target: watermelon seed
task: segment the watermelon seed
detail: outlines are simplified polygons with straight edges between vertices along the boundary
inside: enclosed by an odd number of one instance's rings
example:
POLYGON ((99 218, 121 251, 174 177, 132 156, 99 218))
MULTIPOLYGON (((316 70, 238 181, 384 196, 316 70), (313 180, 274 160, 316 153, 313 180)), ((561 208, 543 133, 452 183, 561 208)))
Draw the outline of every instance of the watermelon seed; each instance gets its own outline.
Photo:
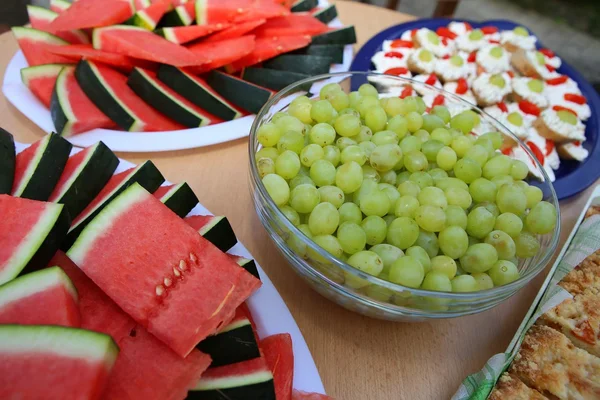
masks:
POLYGON ((160 297, 164 295, 165 291, 165 290, 164 286, 159 284, 159 285, 156 286, 156 295, 160 297))
POLYGON ((170 287, 172 284, 173 283, 171 278, 167 277, 165 277, 164 280, 164 284, 166 287, 170 287))
POLYGON ((179 266, 179 270, 184 271, 187 269, 187 264, 184 260, 180 260, 179 266))
POLYGON ((244 9, 243 8, 239 8, 238 7, 237 12, 240 14, 244 13, 244 9))
POLYGON ((181 275, 181 273, 175 268, 173 268, 173 272, 175 276, 176 277, 180 277, 181 275))
POLYGON ((190 253, 190 259, 193 263, 197 263, 197 257, 192 253, 190 253))

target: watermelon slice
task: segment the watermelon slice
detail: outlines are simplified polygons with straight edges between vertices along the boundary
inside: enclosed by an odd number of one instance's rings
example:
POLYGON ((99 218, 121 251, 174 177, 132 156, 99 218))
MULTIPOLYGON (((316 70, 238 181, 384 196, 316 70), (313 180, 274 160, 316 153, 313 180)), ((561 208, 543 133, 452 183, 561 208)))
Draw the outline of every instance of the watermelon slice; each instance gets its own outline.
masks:
POLYGON ((182 357, 188 355, 200 341, 217 331, 224 322, 230 319, 236 308, 260 286, 260 282, 202 237, 138 184, 133 184, 102 210, 84 230, 67 254, 97 285, 137 322, 182 357))
POLYGON ((228 72, 236 72, 246 67, 251 66, 285 53, 307 46, 312 41, 309 35, 300 35, 298 36, 288 36, 273 38, 256 38, 255 43, 254 50, 250 53, 234 62, 226 68, 228 72))
POLYGON ((34 143, 16 156, 15 169, 15 175, 11 195, 36 200, 46 201, 52 192, 62 173, 68 159, 72 146, 68 141, 55 134, 50 134, 34 143))
POLYGON ((152 2, 149 0, 133 0, 133 5, 134 9, 139 11, 140 10, 144 9, 152 5, 152 2))
POLYGON ((198 203, 198 199, 188 184, 186 182, 176 185, 168 185, 162 186, 152 194, 175 213, 182 218, 186 216, 198 203))
POLYGON ((50 53, 48 50, 54 46, 59 46, 68 45, 69 43, 59 37, 43 31, 31 28, 23 27, 12 27, 12 31, 17 41, 19 46, 25 57, 29 66, 33 66, 45 64, 67 63, 71 63, 71 59, 50 53))
POLYGON ((329 57, 308 55, 284 54, 265 62, 264 67, 277 70, 308 74, 309 75, 319 75, 328 73, 333 60, 329 57))
POLYGON ((258 270, 258 269, 254 260, 245 258, 237 255, 229 254, 227 255, 231 258, 239 265, 258 279, 260 280, 260 276, 258 270))
POLYGON ((186 43, 222 30, 230 25, 226 23, 220 23, 212 25, 197 25, 187 26, 165 27, 158 30, 155 33, 174 43, 181 44, 186 43))
POLYGON ((175 7, 175 9, 165 14, 163 18, 159 23, 163 26, 169 27, 186 26, 192 25, 195 21, 195 1, 190 1, 175 7))
POLYGON ((242 79, 255 84, 269 89, 278 91, 298 81, 309 78, 309 75, 295 72, 275 70, 274 69, 249 67, 244 69, 242 75, 242 79))
POLYGON ((6 195, 0 195, 0 214, 2 218, 0 222, 0 241, 2 245, 0 249, 0 284, 10 281, 21 273, 44 267, 53 255, 64 238, 69 225, 69 217, 63 205, 41 202, 13 197, 6 195))
POLYGON ((56 18, 49 26, 49 30, 52 32, 86 28, 94 28, 113 25, 125 21, 133 15, 134 11, 131 0, 78 0, 56 18))
POLYGON ((154 72, 136 68, 129 76, 127 83, 132 90, 141 98, 153 107, 184 126, 192 128, 205 126, 213 123, 222 122, 214 116, 207 113, 160 81, 154 72))
MULTIPOLYGON (((48 31, 49 24, 58 16, 58 13, 52 11, 42 7, 27 5, 27 11, 32 28, 44 31, 48 31)), ((54 34, 70 43, 83 44, 91 43, 86 33, 81 30, 73 30, 69 31, 59 31, 54 34)))
POLYGON ((194 53, 183 47, 168 41, 162 37, 146 30, 142 28, 123 25, 118 25, 94 30, 93 37, 93 48, 125 55, 131 57, 177 66, 184 66, 201 65, 208 61, 205 56, 194 53))
POLYGON ((275 400, 276 396, 273 381, 273 376, 264 359, 260 357, 251 360, 234 364, 208 369, 195 387, 189 393, 187 399, 193 400, 212 399, 250 399, 275 400))
POLYGON ((138 8, 132 19, 133 24, 151 31, 154 30, 163 16, 169 9, 171 6, 170 2, 166 0, 159 0, 149 5, 144 8, 138 8))
POLYGON ((317 35, 328 31, 329 30, 328 26, 312 16, 308 14, 297 14, 296 13, 283 17, 272 18, 253 32, 258 37, 267 37, 269 38, 283 36, 311 35, 317 35))
POLYGON ((103 142, 99 142, 94 145, 84 149, 69 157, 62 174, 53 191, 49 197, 48 201, 64 204, 71 217, 74 218, 97 196, 111 178, 119 163, 118 159, 110 149, 103 142))
MULTIPOLYGON (((53 90, 58 75, 63 68, 70 64, 44 64, 44 65, 22 68, 20 72, 22 81, 37 98, 49 109, 53 90)), ((68 46, 59 46, 62 47, 70 47, 68 46)))
POLYGON ((24 275, 5 284, 0 287, 0 324, 43 325, 58 325, 70 327, 80 327, 80 320, 77 291, 68 277, 59 267, 53 267, 24 275))
POLYGON ((252 0, 249 9, 244 13, 239 14, 234 17, 233 22, 238 23, 263 19, 270 20, 268 19, 290 15, 290 10, 283 6, 272 0, 252 0))
POLYGON ((188 47, 189 50, 198 55, 206 57, 208 61, 202 65, 188 69, 197 73, 203 73, 229 64, 247 55, 253 51, 255 42, 253 34, 241 37, 215 42, 202 42, 188 47))
POLYGON ((227 217, 223 216, 201 215, 194 215, 185 218, 184 221, 206 239, 222 251, 225 252, 231 248, 237 243, 237 239, 227 217))
POLYGON ((72 66, 63 68, 57 79, 52 96, 50 109, 56 132, 62 136, 67 137, 99 128, 112 128, 115 124, 93 104, 80 87, 75 76, 75 67, 72 66))
POLYGON ((77 238, 85 226, 110 202, 119 194, 132 184, 137 183, 146 189, 152 192, 158 189, 164 181, 164 177, 151 161, 148 161, 135 167, 112 176, 108 182, 94 199, 78 216, 74 218, 69 230, 69 234, 62 248, 67 248, 71 246, 77 238))
POLYGON ((252 0, 196 0, 195 5, 195 16, 197 25, 201 25, 218 23, 231 22, 240 15, 247 13, 252 8, 252 0))
POLYGON ((277 400, 292 400, 292 390, 294 367, 294 361, 292 339, 290 335, 286 333, 284 334, 278 334, 270 336, 260 341, 260 347, 263 352, 267 364, 273 375, 276 396, 277 400))
POLYGON ((304 12, 309 11, 315 8, 318 4, 318 0, 297 0, 299 1, 295 1, 291 7, 291 11, 294 12, 304 12))
POLYGON ((332 398, 323 394, 317 393, 306 393, 308 392, 301 391, 294 389, 292 393, 292 400, 333 400, 332 398))
POLYGON ((316 36, 313 39, 313 44, 340 44, 344 45, 356 43, 356 34, 354 26, 347 26, 341 28, 333 29, 329 31, 316 36))
POLYGON ((31 326, 5 325, 0 327, 0 398, 7 399, 100 399, 119 351, 118 347, 109 336, 85 330, 55 326, 31 326), (34 384, 30 378, 36 376, 34 384))
POLYGON ((206 42, 217 42, 228 39, 231 39, 243 36, 266 22, 266 19, 259 19, 257 20, 251 21, 235 24, 219 32, 212 35, 204 40, 206 42))
POLYGON ((312 13, 313 16, 322 22, 326 24, 327 24, 334 20, 338 16, 337 9, 335 5, 335 3, 324 8, 318 9, 316 9, 316 11, 312 13))
POLYGON ((219 71, 214 70, 207 76, 207 81, 213 89, 226 99, 241 108, 253 113, 257 114, 266 103, 273 96, 274 92, 270 90, 245 81, 234 76, 223 73, 219 71))
POLYGON ((61 266, 80 292, 79 306, 81 314, 83 328, 109 334, 118 344, 121 350, 102 398, 113 399, 178 400, 184 398, 188 389, 194 386, 210 363, 210 358, 196 349, 184 360, 138 325, 107 296, 60 250, 50 262, 61 266))
POLYGON ((71 6, 71 2, 66 0, 50 0, 50 5, 49 3, 50 10, 59 14, 66 10, 67 9, 71 6))
POLYGON ((185 129, 183 126, 169 119, 154 109, 141 99, 127 84, 127 77, 119 72, 103 65, 89 61, 82 60, 78 65, 75 72, 77 80, 84 92, 95 105, 118 125, 125 130, 132 131, 167 131, 185 129))
POLYGON ((16 152, 13 135, 1 128, 0 129, 0 194, 8 194, 11 192, 14 178, 16 152))
POLYGON ((70 45, 66 46, 55 46, 48 49, 49 53, 60 55, 71 59, 71 62, 76 62, 85 59, 109 65, 125 72, 129 72, 138 64, 138 60, 135 60, 123 55, 95 49, 90 45, 70 45))

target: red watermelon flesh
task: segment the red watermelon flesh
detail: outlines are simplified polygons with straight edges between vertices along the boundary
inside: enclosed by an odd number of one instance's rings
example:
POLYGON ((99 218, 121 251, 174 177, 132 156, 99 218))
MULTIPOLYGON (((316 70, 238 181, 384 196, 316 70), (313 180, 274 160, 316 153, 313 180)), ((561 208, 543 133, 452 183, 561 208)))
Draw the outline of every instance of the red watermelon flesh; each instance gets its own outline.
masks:
POLYGON ((103 210, 82 232, 79 238, 68 252, 70 258, 125 311, 141 325, 181 356, 189 354, 200 341, 218 330, 224 321, 229 320, 237 307, 260 287, 260 282, 205 239, 157 199, 137 184, 132 184, 103 210))
POLYGON ((259 26, 265 23, 266 19, 257 19, 259 20, 245 22, 233 25, 223 30, 212 35, 204 40, 204 42, 216 42, 228 39, 236 38, 244 35, 249 32, 250 32, 259 26))
POLYGON ((135 10, 141 10, 146 8, 151 5, 150 0, 133 0, 133 3, 135 10))
POLYGON ((260 341, 260 347, 263 352, 267 364, 273 375, 276 395, 277 400, 292 400, 292 390, 294 366, 294 359, 291 335, 287 334, 278 334, 270 336, 260 341))
POLYGON ((212 25, 195 25, 175 27, 168 27, 162 28, 162 35, 168 40, 174 43, 183 44, 211 34, 220 31, 229 27, 229 23, 219 23, 212 25))
POLYGON ((217 42, 198 43, 189 47, 191 51, 197 54, 205 56, 209 61, 201 66, 188 68, 191 72, 200 73, 207 72, 214 69, 227 65, 251 53, 254 48, 254 44, 255 40, 253 35, 248 35, 237 38, 229 39, 217 42))
POLYGON ((32 67, 23 68, 20 72, 22 81, 37 98, 48 108, 50 107, 51 98, 54 86, 59 73, 67 64, 45 64, 32 67))
POLYGON ((253 0, 196 0, 195 5, 195 14, 197 25, 231 22, 239 16, 249 12, 253 5, 253 0))
POLYGON ((303 391, 295 390, 294 388, 292 395, 292 400, 334 400, 330 397, 322 394, 316 393, 308 393, 303 391))
MULTIPOLYGON (((59 14, 42 7, 28 5, 27 10, 30 23, 32 28, 44 31, 49 32, 48 28, 50 24, 59 14)), ((73 30, 69 31, 59 31, 54 34, 70 43, 81 44, 91 43, 86 33, 80 30, 73 30)))
POLYGON ((50 10, 59 14, 66 10, 67 9, 71 6, 71 2, 70 2, 66 0, 50 0, 50 5, 49 3, 50 10))
POLYGON ((193 0, 172 0, 172 3, 174 7, 176 7, 185 4, 189 2, 193 2, 193 0))
POLYGON ((0 286, 0 324, 43 325, 57 325, 71 327, 80 327, 80 320, 77 291, 68 277, 59 267, 53 267, 24 275, 0 286))
POLYGON ((12 31, 17 41, 19 46, 25 57, 29 66, 33 66, 46 64, 69 63, 73 62, 68 58, 50 53, 48 50, 56 46, 68 45, 69 43, 58 37, 49 33, 31 28, 21 27, 13 27, 12 31))
POLYGON ((152 400, 178 400, 184 398, 188 389, 193 387, 210 363, 210 357, 195 349, 185 360, 177 355, 143 328, 138 325, 105 294, 62 252, 58 252, 51 262, 61 266, 79 290, 80 296, 79 306, 82 318, 82 328, 109 334, 118 344, 121 350, 102 398, 114 400, 135 400, 139 399, 152 400))
POLYGON ((206 58, 199 54, 193 53, 184 47, 171 42, 156 34, 145 29, 137 27, 118 25, 99 29, 95 29, 93 37, 93 44, 96 49, 107 51, 145 60, 158 62, 176 66, 183 66, 200 65, 206 62, 206 58))
POLYGON ((312 16, 308 14, 293 13, 293 14, 283 17, 279 17, 270 19, 264 24, 255 30, 254 33, 257 37, 270 37, 268 38, 283 36, 308 35, 314 36, 325 32, 329 30, 328 26, 312 16))
POLYGON ((243 68, 254 65, 282 54, 301 48, 305 47, 312 41, 309 35, 300 35, 298 36, 286 36, 274 38, 256 38, 255 43, 254 50, 250 53, 227 66, 226 68, 229 73, 241 70, 243 68))
POLYGON ((160 186, 153 194, 157 199, 161 200, 163 196, 164 196, 173 188, 177 186, 176 184, 171 184, 173 185, 168 185, 160 186))
POLYGON ((110 65, 122 71, 129 72, 137 65, 137 61, 123 55, 95 49, 90 45, 81 44, 79 45, 57 46, 49 49, 49 52, 70 58, 74 62, 81 60, 82 58, 105 64, 110 65))
MULTIPOLYGON (((34 158, 41 157, 41 155, 45 150, 46 145, 47 147, 48 140, 41 139, 35 142, 25 149, 16 155, 15 166, 15 174, 11 194, 14 195, 17 190, 22 191, 23 180, 32 173, 31 169, 36 167, 32 161, 34 158)), ((41 211, 42 207, 38 205, 37 210, 41 211)))
POLYGON ((234 22, 243 22, 261 19, 268 19, 290 15, 291 13, 289 9, 271 0, 252 0, 252 4, 248 11, 239 15, 234 18, 234 22))
POLYGON ((134 10, 130 0, 78 0, 62 13, 50 24, 49 28, 52 32, 86 28, 94 28, 113 25, 125 21, 133 15, 134 10))

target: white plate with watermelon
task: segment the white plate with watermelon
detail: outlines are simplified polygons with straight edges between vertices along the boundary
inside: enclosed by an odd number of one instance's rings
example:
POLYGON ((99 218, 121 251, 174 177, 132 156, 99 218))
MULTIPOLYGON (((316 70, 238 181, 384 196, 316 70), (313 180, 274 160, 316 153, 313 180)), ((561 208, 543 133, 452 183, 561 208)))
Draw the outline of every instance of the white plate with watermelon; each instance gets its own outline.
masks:
MULTIPOLYGON (((343 27, 334 8, 325 0, 305 0, 294 2, 290 18, 297 18, 282 25, 282 17, 273 18, 246 34, 257 34, 255 49, 240 60, 223 64, 228 71, 239 74, 244 80, 232 78, 229 74, 206 72, 207 68, 218 67, 232 55, 222 53, 223 49, 234 48, 247 54, 249 35, 229 39, 253 21, 231 22, 229 28, 188 43, 177 43, 188 40, 187 35, 198 35, 203 25, 161 27, 157 23, 177 15, 183 20, 174 24, 192 23, 188 12, 194 13, 199 3, 211 11, 212 2, 228 0, 173 0, 173 4, 182 4, 155 21, 140 21, 145 9, 134 13, 140 27, 149 22, 157 29, 153 32, 139 27, 108 26, 89 40, 81 29, 55 32, 60 38, 44 32, 72 9, 60 10, 58 6, 52 9, 62 14, 32 6, 28 8, 33 28, 17 28, 13 30, 19 41, 21 48, 11 60, 6 70, 2 90, 7 99, 21 112, 46 132, 58 132, 78 147, 90 146, 101 140, 112 150, 128 152, 168 151, 202 147, 246 137, 257 112, 273 93, 294 80, 319 73, 348 71, 353 55, 352 45, 342 45, 355 41, 354 30, 336 38, 330 31, 314 36, 310 46, 297 40, 300 36, 271 37, 284 29, 295 29, 307 21, 336 29, 343 27), (126 75, 134 75, 133 67, 156 67, 172 58, 173 65, 186 60, 172 45, 197 54, 218 53, 219 63, 208 63, 209 67, 187 67, 188 75, 168 78, 165 71, 137 74, 137 84, 126 83, 126 75), (75 62, 85 55, 92 65, 102 65, 106 72, 88 68, 88 75, 73 71, 56 86, 58 100, 50 107, 53 88, 62 68, 56 63, 75 62), (261 68, 244 68, 261 59, 265 46, 269 46, 269 57, 278 56, 263 63, 261 68), (137 44, 147 41, 154 48, 165 49, 148 56, 137 44), (114 94, 112 98, 98 97, 97 91, 105 89, 114 94), (331 60, 323 70, 317 61, 331 60), (40 55, 49 45, 52 53, 40 55), (281 54, 288 50, 296 49, 293 54, 281 54), (204 73, 201 80, 195 73, 204 73), (279 41, 274 47, 270 40, 279 41)), ((78 23, 86 18, 62 21, 62 26, 99 26, 106 23, 106 14, 103 21, 90 21, 88 25, 78 23)), ((156 7, 160 2, 169 0, 153 0, 151 7, 156 7)), ((143 5, 146 0, 137 0, 143 5)))

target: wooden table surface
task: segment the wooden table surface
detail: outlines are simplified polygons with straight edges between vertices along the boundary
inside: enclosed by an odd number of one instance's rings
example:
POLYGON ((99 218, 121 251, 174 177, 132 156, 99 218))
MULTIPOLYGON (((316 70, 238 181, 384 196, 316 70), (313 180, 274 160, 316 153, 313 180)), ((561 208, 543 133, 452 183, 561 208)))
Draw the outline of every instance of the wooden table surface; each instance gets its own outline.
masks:
MULTIPOLYGON (((427 399, 434 400, 450 398, 466 375, 478 371, 490 356, 505 349, 543 281, 545 272, 509 300, 491 310, 474 316, 424 323, 394 323, 370 319, 348 311, 318 295, 296 276, 276 249, 258 220, 249 195, 247 138, 202 149, 161 153, 122 153, 118 155, 136 164, 151 158, 169 181, 175 182, 188 181, 202 203, 214 213, 228 216, 237 235, 265 270, 284 299, 302 331, 317 365, 328 394, 339 400, 427 399)), ((387 27, 407 21, 413 17, 381 8, 352 2, 338 1, 337 5, 342 22, 356 25, 358 40, 357 49, 371 37, 387 27)), ((13 133, 19 142, 32 142, 42 137, 43 132, 0 96, 0 126, 13 133)), ((572 227, 593 187, 561 204, 562 222, 561 247, 572 227)), ((0 36, 0 70, 3 77, 7 64, 18 47, 10 32, 0 36)))

